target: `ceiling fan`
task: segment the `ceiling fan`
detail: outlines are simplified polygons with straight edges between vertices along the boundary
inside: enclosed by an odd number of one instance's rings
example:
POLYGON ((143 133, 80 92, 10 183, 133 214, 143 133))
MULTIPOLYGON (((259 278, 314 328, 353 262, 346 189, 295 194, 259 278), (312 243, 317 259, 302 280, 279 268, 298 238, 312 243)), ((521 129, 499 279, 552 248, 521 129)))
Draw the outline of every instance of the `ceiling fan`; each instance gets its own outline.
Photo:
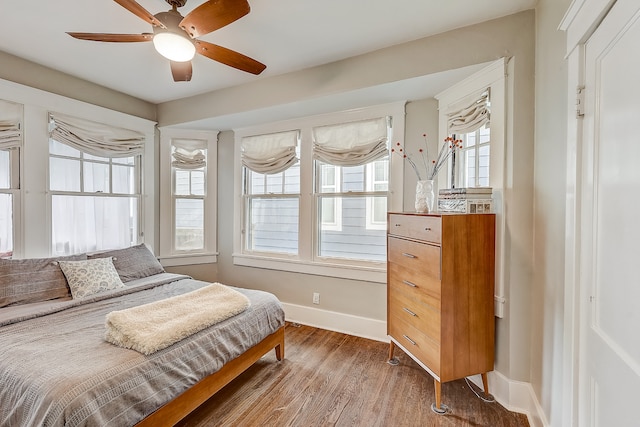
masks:
POLYGON ((208 58, 249 73, 258 75, 265 69, 266 65, 235 51, 196 38, 221 28, 241 18, 249 13, 250 7, 247 0, 208 0, 183 17, 176 8, 184 6, 187 0, 165 0, 173 9, 153 15, 134 0, 113 0, 145 21, 153 25, 153 33, 127 34, 66 32, 71 36, 78 39, 105 42, 145 42, 152 41, 157 51, 171 61, 171 69, 174 81, 190 81, 192 74, 191 60, 196 52, 208 58))

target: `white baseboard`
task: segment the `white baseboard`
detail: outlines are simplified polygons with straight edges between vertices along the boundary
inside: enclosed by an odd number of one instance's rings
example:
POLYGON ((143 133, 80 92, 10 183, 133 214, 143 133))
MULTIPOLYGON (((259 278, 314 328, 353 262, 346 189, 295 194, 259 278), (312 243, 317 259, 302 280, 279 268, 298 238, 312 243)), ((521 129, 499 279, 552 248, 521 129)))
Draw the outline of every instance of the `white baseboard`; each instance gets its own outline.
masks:
MULTIPOLYGON (((378 320, 304 306, 282 303, 287 321, 293 322, 346 334, 386 342, 390 342, 386 332, 386 322, 378 320)), ((497 371, 488 372, 489 391, 500 404, 510 411, 526 414, 531 427, 550 427, 530 383, 512 380, 497 371)), ((482 389, 482 382, 480 374, 468 378, 482 389)))
MULTIPOLYGON (((525 414, 531 427, 549 427, 547 420, 532 387, 530 383, 512 380, 497 371, 493 371, 488 373, 489 390, 498 403, 511 411, 525 414)), ((480 375, 476 375, 468 378, 482 390, 482 380, 480 375)))
POLYGON ((386 321, 379 320, 330 311, 316 308, 285 303, 282 303, 285 313, 285 317, 287 321, 293 322, 346 334, 375 340, 385 342, 389 342, 386 332, 386 321))

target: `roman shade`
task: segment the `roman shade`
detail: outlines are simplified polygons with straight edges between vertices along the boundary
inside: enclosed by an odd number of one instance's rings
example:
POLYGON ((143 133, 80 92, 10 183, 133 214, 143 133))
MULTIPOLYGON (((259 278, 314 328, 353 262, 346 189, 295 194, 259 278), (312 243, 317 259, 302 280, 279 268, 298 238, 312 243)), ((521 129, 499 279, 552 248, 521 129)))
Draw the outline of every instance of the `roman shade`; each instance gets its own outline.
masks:
POLYGON ((174 139, 172 142, 173 151, 172 156, 172 166, 179 169, 185 169, 190 170, 202 168, 206 166, 206 141, 202 140, 180 139, 174 139))
POLYGON ((289 168, 297 162, 296 149, 299 138, 299 130, 243 137, 241 141, 241 158, 243 166, 255 172, 265 174, 273 174, 281 172, 289 168))
POLYGON ((0 149, 7 149, 20 146, 22 141, 21 121, 22 119, 22 105, 0 100, 0 149))
POLYGON ((62 114, 58 113, 49 113, 50 126, 49 131, 50 138, 88 154, 101 157, 116 158, 135 156, 143 153, 145 137, 142 133, 126 129, 111 126, 62 114))
POLYGON ((384 157, 388 155, 388 117, 371 119, 334 125, 322 126, 313 128, 313 158, 329 164, 339 166, 359 166, 384 157))
POLYGON ((449 109, 447 123, 447 131, 448 135, 457 134, 465 134, 475 131, 490 122, 489 93, 488 89, 480 94, 457 103, 449 109))

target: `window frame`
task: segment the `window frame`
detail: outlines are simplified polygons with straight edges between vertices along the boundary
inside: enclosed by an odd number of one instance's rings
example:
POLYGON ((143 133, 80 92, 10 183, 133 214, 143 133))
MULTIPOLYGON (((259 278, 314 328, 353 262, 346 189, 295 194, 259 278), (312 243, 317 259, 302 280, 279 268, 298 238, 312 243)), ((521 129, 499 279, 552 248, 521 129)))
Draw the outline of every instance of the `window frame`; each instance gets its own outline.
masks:
POLYGON ((172 128, 159 128, 160 134, 160 233, 159 237, 160 243, 159 260, 164 267, 213 263, 217 262, 217 145, 218 131, 201 131, 172 128), (176 199, 192 198, 188 196, 175 194, 175 168, 171 165, 173 140, 200 140, 206 148, 205 187, 204 197, 198 196, 193 197, 203 200, 204 208, 204 220, 203 225, 204 245, 203 249, 185 250, 176 250, 175 245, 175 226, 176 216, 175 211, 176 199))
MULTIPOLYGON (((298 182, 298 191, 294 192, 290 192, 286 191, 287 185, 287 172, 291 171, 294 167, 300 167, 300 163, 299 162, 283 171, 273 174, 264 174, 256 172, 244 167, 242 169, 242 189, 241 194, 243 206, 242 213, 242 222, 245 226, 250 217, 250 211, 253 207, 253 200, 297 200, 298 210, 298 237, 299 235, 299 224, 300 202, 301 197, 300 190, 300 183, 298 182), (263 180, 263 191, 253 193, 252 189, 252 174, 261 175, 263 180), (281 192, 269 192, 269 179, 275 176, 279 176, 281 192)), ((242 234, 243 235, 241 245, 244 249, 244 253, 254 255, 279 258, 296 256, 299 249, 299 243, 295 254, 285 251, 265 251, 258 249, 253 245, 249 245, 249 241, 254 235, 245 228, 242 234)), ((291 129, 287 131, 294 131, 298 133, 298 137, 296 145, 296 157, 299 158, 300 138, 298 129, 291 129)))
POLYGON ((171 202, 173 219, 172 224, 172 250, 177 254, 184 254, 201 253, 206 247, 206 241, 204 233, 206 212, 206 202, 208 189, 207 180, 207 168, 205 165, 204 170, 190 170, 186 169, 181 171, 188 173, 188 185, 189 189, 186 194, 180 194, 177 192, 178 178, 178 168, 171 167, 171 177, 172 183, 171 194, 172 204, 171 202), (202 205, 202 210, 203 220, 202 224, 203 232, 202 247, 195 249, 177 249, 178 231, 179 228, 177 223, 178 219, 178 200, 192 200, 201 201, 202 205), (203 178, 203 190, 202 194, 196 194, 193 190, 193 174, 195 171, 202 172, 203 178))
POLYGON ((9 186, 5 188, 0 187, 0 194, 7 194, 11 196, 12 226, 12 243, 11 256, 8 258, 20 257, 22 250, 21 231, 21 202, 22 190, 21 185, 22 157, 21 153, 23 148, 20 146, 9 148, 5 150, 9 155, 9 167, 10 171, 9 180, 9 186))
MULTIPOLYGON (((366 206, 366 228, 369 230, 386 230, 387 227, 386 218, 382 221, 376 221, 374 217, 375 213, 374 199, 368 199, 366 206)), ((376 174, 375 167, 376 163, 382 161, 382 159, 367 164, 367 170, 365 174, 366 180, 366 189, 371 192, 376 193, 375 186, 378 182, 386 182, 389 187, 390 165, 387 171, 387 181, 376 181, 375 172, 376 174)), ((389 157, 388 161, 390 161, 389 157)))
MULTIPOLYGON (((144 216, 143 165, 144 153, 131 156, 134 160, 133 166, 123 165, 132 168, 134 173, 134 188, 132 193, 113 193, 113 183, 114 179, 113 170, 114 164, 118 165, 118 158, 109 158, 91 155, 54 139, 58 144, 66 146, 79 152, 79 156, 75 157, 59 154, 52 154, 50 150, 50 137, 47 141, 47 173, 46 178, 49 220, 50 231, 49 236, 49 254, 54 254, 54 244, 52 232, 53 228, 53 198, 57 196, 89 197, 96 198, 120 198, 136 200, 136 219, 137 223, 135 239, 131 244, 133 246, 143 242, 144 236, 144 216), (51 188, 51 158, 75 160, 79 162, 79 191, 61 190, 55 190, 51 188), (108 190, 86 191, 84 179, 85 169, 85 163, 108 165, 109 173, 109 181, 108 190), (87 158, 84 156, 99 157, 99 160, 87 158)), ((116 249, 118 248, 99 248, 98 251, 103 250, 116 249)))
MULTIPOLYGON (((234 204, 234 240, 233 261, 234 265, 246 266, 360 280, 381 283, 386 283, 386 262, 361 262, 314 257, 314 249, 318 246, 316 229, 318 221, 317 205, 314 199, 313 185, 315 180, 312 159, 311 129, 315 127, 388 116, 392 117, 391 124, 390 145, 393 140, 404 140, 405 101, 352 110, 306 117, 247 128, 235 129, 235 149, 234 192, 238 195, 234 204), (300 129, 300 175, 301 194, 300 198, 299 251, 296 256, 274 256, 270 254, 261 254, 247 253, 243 248, 244 207, 242 197, 242 179, 243 169, 240 159, 240 149, 242 138, 247 136, 280 132, 289 129, 300 129)), ((402 211, 403 164, 396 156, 390 156, 388 210, 402 211)))
MULTIPOLYGON (((334 185, 328 185, 323 182, 325 177, 322 171, 318 169, 316 179, 319 183, 319 187, 320 191, 316 191, 315 202, 319 210, 320 208, 321 198, 336 196, 342 194, 341 190, 342 174, 342 168, 328 164, 324 164, 324 166, 331 167, 333 170, 334 185), (327 189, 331 188, 332 191, 325 191, 325 187, 327 189)), ((333 207, 334 217, 334 221, 330 222, 322 220, 319 226, 319 230, 328 231, 342 231, 342 198, 335 198, 333 207)))
MULTIPOLYGON (((456 174, 457 186, 467 186, 469 179, 469 170, 466 158, 466 153, 473 151, 475 156, 474 161, 475 170, 473 179, 474 185, 468 187, 475 187, 484 186, 479 184, 480 178, 480 149, 483 147, 489 147, 489 156, 490 158, 491 144, 491 128, 483 126, 483 127, 472 132, 462 135, 456 135, 456 138, 463 139, 463 147, 456 153, 460 156, 456 158, 456 174), (486 142, 478 142, 481 138, 481 130, 485 128, 488 130, 489 138, 486 142), (469 134, 474 134, 476 142, 471 146, 467 146, 467 139, 469 134)), ((490 182, 491 172, 491 163, 489 163, 489 175, 486 180, 490 182)))

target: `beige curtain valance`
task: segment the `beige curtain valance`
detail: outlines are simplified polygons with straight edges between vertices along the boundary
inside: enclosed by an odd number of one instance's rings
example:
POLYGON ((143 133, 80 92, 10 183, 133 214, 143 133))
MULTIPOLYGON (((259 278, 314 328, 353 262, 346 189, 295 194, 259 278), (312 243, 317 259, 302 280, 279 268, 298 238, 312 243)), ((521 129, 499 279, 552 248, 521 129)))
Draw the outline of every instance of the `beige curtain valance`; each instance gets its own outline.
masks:
POLYGON ((299 141, 299 131, 295 130, 276 133, 252 136, 242 138, 241 145, 241 157, 243 166, 255 172, 265 174, 273 174, 281 172, 296 164, 298 160, 296 153, 296 149, 299 141))
POLYGON ((191 170, 204 168, 206 165, 206 141, 202 140, 174 139, 172 143, 173 150, 172 155, 172 166, 179 169, 186 169, 191 170))
POLYGON ((58 113, 49 113, 50 130, 49 135, 52 139, 88 154, 101 157, 116 158, 128 157, 142 154, 144 149, 145 136, 140 132, 124 129, 103 124, 58 113))
POLYGON ((359 166, 384 157, 388 155, 388 117, 378 118, 341 124, 317 127, 313 128, 313 152, 314 158, 326 163, 338 166, 359 166))
POLYGON ((454 110, 448 113, 447 130, 448 134, 464 134, 474 132, 490 122, 489 91, 485 90, 481 95, 465 102, 465 103, 454 110))
POLYGON ((0 149, 7 149, 21 146, 22 142, 22 105, 2 100, 0 100, 0 149))

